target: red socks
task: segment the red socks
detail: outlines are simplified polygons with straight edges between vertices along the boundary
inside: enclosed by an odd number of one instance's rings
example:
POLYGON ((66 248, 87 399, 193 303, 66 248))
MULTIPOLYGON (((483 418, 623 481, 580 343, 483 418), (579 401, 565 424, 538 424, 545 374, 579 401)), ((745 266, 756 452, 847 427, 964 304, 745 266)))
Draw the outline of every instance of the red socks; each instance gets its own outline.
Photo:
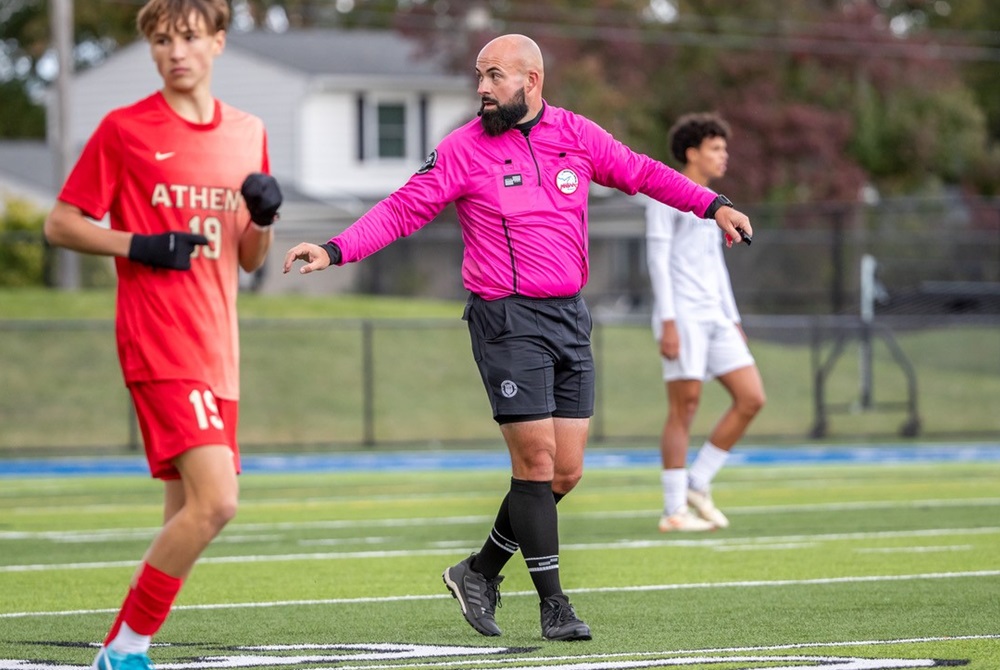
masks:
POLYGON ((182 584, 181 579, 169 575, 144 562, 135 587, 131 588, 113 625, 105 641, 105 647, 116 637, 123 622, 127 622, 129 627, 135 632, 142 635, 154 635, 166 619, 182 584))

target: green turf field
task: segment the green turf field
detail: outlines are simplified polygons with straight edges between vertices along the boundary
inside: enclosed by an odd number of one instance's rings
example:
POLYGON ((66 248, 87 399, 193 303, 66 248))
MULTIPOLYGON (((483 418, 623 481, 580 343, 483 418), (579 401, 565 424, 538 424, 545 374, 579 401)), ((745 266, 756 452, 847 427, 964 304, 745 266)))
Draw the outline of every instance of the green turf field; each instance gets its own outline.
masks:
MULTIPOLYGON (((211 670, 229 668, 339 669, 476 668, 591 670, 680 666, 714 670, 745 668, 814 668, 855 670, 965 665, 970 668, 1000 668, 1000 462, 963 464, 732 467, 723 471, 716 483, 715 501, 729 514, 733 527, 709 534, 661 535, 656 530, 660 497, 657 472, 647 469, 590 469, 577 491, 560 503, 562 583, 595 636, 591 642, 555 643, 540 639, 537 601, 519 556, 507 567, 497 619, 505 635, 482 638, 467 625, 441 583, 440 572, 480 546, 510 475, 502 470, 398 473, 245 474, 240 513, 196 568, 150 654, 160 670, 211 670)), ((0 479, 0 670, 39 670, 90 663, 120 601, 133 568, 159 523, 159 485, 140 476, 0 479)))

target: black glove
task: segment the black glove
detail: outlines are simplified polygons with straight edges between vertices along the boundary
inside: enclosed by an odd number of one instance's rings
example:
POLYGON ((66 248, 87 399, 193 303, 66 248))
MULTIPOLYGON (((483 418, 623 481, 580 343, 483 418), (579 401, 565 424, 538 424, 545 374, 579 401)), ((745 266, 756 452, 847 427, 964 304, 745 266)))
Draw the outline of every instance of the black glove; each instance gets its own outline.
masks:
POLYGON ((241 192, 249 210, 253 222, 260 226, 270 226, 277 217, 277 212, 282 203, 283 198, 277 182, 272 176, 261 173, 251 173, 244 181, 241 187, 241 192))
POLYGON ((180 270, 188 270, 191 266, 191 254, 197 245, 205 245, 209 243, 206 236, 184 232, 169 232, 155 235, 134 234, 131 240, 128 257, 131 260, 152 266, 180 270))

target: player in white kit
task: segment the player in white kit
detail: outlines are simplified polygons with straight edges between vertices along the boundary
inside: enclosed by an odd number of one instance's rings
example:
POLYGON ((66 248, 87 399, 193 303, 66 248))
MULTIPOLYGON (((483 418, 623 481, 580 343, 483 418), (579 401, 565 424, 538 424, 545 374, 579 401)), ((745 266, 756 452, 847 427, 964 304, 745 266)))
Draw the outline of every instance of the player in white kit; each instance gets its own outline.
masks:
MULTIPOLYGON (((730 452, 766 401, 762 380, 746 341, 723 254, 723 234, 712 222, 652 200, 647 206, 647 260, 654 298, 652 326, 659 347, 668 400, 668 414, 661 437, 663 508, 659 531, 707 531, 729 526, 728 518, 715 507, 710 491, 712 480, 725 463, 730 452), (686 467, 690 429, 699 404, 703 383, 717 378, 733 399, 690 465, 686 467)), ((671 128, 669 144, 673 156, 684 165, 682 173, 703 187, 725 174, 728 159, 727 142, 730 132, 729 125, 715 114, 686 114, 671 128)))

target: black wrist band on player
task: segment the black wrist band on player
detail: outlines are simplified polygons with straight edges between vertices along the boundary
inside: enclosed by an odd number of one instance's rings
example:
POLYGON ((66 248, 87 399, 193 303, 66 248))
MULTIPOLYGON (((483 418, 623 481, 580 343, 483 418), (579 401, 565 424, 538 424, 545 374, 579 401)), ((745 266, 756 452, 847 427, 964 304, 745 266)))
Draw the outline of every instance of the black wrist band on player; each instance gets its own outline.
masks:
POLYGON ((338 246, 331 241, 320 246, 326 251, 329 256, 332 265, 340 265, 342 258, 342 253, 338 246))

